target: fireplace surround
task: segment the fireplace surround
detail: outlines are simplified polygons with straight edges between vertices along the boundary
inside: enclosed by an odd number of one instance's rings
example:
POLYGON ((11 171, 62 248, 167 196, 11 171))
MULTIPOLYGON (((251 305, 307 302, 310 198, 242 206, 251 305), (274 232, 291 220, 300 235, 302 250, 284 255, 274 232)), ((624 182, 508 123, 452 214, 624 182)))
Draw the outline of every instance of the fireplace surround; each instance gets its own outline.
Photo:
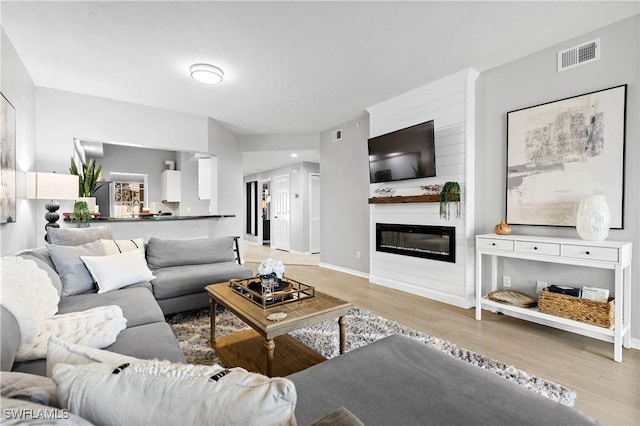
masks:
POLYGON ((376 249, 377 251, 454 263, 455 263, 455 227, 441 226, 411 225, 401 224, 376 223, 376 249))

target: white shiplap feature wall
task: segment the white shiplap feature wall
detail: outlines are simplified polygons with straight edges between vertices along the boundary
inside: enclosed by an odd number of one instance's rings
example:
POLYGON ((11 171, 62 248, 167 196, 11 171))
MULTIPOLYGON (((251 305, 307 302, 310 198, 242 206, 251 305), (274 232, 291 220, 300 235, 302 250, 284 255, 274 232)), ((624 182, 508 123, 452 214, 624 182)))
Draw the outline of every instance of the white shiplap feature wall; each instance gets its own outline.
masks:
POLYGON ((474 211, 473 186, 475 81, 479 75, 474 69, 466 69, 368 108, 370 116, 370 138, 434 119, 436 159, 436 177, 370 185, 370 197, 378 187, 393 187, 396 195, 417 195, 423 193, 419 186, 430 184, 443 184, 448 181, 457 181, 461 184, 462 197, 460 218, 456 217, 454 204, 450 221, 439 218, 439 203, 387 204, 371 204, 370 243, 371 251, 370 282, 467 308, 474 306, 474 211), (456 230, 456 263, 451 263, 375 251, 375 223, 389 223, 419 225, 454 226, 456 230))

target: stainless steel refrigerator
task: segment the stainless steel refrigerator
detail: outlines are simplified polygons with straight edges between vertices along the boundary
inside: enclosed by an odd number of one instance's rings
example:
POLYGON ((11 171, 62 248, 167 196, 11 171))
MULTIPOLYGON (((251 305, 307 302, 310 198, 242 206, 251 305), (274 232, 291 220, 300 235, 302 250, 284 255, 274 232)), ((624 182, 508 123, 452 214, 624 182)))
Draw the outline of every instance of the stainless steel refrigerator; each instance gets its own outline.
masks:
POLYGON ((96 190, 94 192, 94 196, 96 199, 96 203, 99 207, 100 217, 111 217, 115 216, 114 207, 114 182, 108 181, 102 181, 98 182, 96 190))

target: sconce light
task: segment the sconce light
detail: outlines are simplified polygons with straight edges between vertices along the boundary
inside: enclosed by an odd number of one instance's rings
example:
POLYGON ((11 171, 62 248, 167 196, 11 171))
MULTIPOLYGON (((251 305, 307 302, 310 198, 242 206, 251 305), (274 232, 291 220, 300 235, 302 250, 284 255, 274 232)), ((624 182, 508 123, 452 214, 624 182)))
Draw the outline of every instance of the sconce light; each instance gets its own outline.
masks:
MULTIPOLYGON (((46 212, 45 217, 48 223, 44 226, 46 231, 51 227, 55 228, 59 228, 58 220, 60 215, 56 212, 59 208, 59 203, 55 200, 74 200, 78 198, 79 190, 79 179, 77 175, 73 175, 53 173, 27 172, 27 199, 41 199, 50 200, 45 203, 46 212)), ((49 240, 45 233, 45 242, 49 240)))

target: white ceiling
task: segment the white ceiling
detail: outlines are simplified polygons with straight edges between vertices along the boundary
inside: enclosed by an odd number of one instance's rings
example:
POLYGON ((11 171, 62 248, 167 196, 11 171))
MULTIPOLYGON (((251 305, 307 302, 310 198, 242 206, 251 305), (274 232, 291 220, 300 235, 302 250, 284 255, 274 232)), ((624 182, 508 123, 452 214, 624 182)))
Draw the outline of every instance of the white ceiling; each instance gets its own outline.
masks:
POLYGON ((470 66, 480 72, 639 13, 639 2, 548 1, 542 2, 430 2, 382 2, 366 1, 344 2, 251 2, 177 1, 103 2, 0 1, 2 24, 36 85, 212 117, 239 134, 309 133, 328 130, 363 114, 367 107, 470 66), (188 65, 199 62, 211 63, 224 69, 225 81, 219 86, 206 86, 189 78, 188 65))

